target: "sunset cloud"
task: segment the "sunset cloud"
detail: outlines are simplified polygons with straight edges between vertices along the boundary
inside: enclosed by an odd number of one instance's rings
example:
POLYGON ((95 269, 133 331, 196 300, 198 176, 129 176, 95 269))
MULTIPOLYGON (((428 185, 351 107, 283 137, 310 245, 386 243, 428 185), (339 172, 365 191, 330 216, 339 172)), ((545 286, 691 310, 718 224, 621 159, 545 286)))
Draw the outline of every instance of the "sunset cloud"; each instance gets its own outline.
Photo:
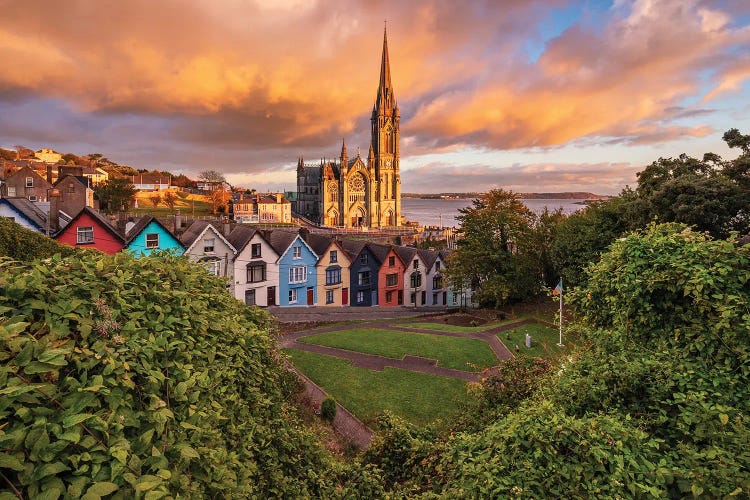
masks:
MULTIPOLYGON (((721 100, 742 92, 750 78, 750 27, 737 22, 750 12, 736 2, 689 0, 620 0, 602 8, 570 0, 512 0, 500 2, 293 0, 150 1, 29 0, 3 3, 0 19, 0 145, 29 142, 31 147, 84 148, 101 151, 120 162, 150 169, 156 163, 194 173, 208 166, 260 183, 276 169, 290 166, 300 154, 312 159, 335 156, 343 136, 352 147, 369 145, 369 117, 376 91, 384 19, 388 20, 389 45, 395 90, 402 114, 402 155, 406 158, 470 148, 499 151, 608 145, 643 146, 720 135, 721 100)), ((614 157, 600 165, 619 165, 614 157)))

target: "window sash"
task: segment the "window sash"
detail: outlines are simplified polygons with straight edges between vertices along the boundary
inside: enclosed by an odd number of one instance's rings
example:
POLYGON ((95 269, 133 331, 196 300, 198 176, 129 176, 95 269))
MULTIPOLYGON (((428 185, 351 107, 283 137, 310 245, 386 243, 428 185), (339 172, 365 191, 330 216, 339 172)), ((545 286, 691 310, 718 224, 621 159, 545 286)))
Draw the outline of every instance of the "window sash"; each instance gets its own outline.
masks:
POLYGON ((369 271, 366 271, 358 273, 358 284, 361 285, 369 285, 370 283, 370 273, 369 271))
POLYGON ((305 282, 307 279, 307 268, 304 266, 298 266, 296 267, 291 267, 289 270, 289 283, 291 284, 305 282))
POLYGON ((289 303, 296 303, 298 299, 297 289, 290 289, 289 292, 289 303))
POLYGON ((333 263, 337 262, 337 251, 333 250, 330 253, 330 255, 329 262, 333 263))
POLYGON ((146 248, 158 248, 159 246, 159 234, 157 233, 151 233, 146 235, 146 248))
POLYGON ((332 270, 326 270, 326 285, 333 285, 341 283, 341 269, 334 269, 332 270))
POLYGON ((251 257, 253 258, 257 258, 261 257, 261 245, 262 244, 258 243, 256 244, 252 244, 251 247, 251 257))
POLYGON ((386 277, 386 286, 396 286, 398 283, 398 274, 394 273, 392 274, 387 274, 386 277))
POLYGON ((215 239, 211 238, 213 239, 205 239, 204 242, 204 253, 207 253, 214 252, 215 248, 215 239))
POLYGON ((261 282, 266 280, 266 263, 252 263, 247 266, 247 283, 254 283, 261 282))
POLYGON ((85 227, 77 227, 77 243, 79 244, 94 243, 94 229, 90 226, 85 227))

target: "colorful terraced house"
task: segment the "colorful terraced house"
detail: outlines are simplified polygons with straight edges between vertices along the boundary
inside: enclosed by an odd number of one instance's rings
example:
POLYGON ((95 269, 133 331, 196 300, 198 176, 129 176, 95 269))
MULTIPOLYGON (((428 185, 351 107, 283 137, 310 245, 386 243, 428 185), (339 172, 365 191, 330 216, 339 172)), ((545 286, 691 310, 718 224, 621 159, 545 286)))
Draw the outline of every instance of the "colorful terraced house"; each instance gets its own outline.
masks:
POLYGON ((317 278, 316 267, 319 257, 306 242, 300 234, 278 230, 272 232, 269 240, 274 250, 281 256, 277 259, 279 274, 279 306, 318 305, 317 289, 317 278))
POLYGON ((164 251, 169 252, 175 255, 182 255, 185 251, 185 247, 173 233, 153 216, 148 215, 141 218, 131 226, 126 228, 126 245, 124 250, 130 251, 137 256, 141 256, 148 255, 157 251, 164 251))

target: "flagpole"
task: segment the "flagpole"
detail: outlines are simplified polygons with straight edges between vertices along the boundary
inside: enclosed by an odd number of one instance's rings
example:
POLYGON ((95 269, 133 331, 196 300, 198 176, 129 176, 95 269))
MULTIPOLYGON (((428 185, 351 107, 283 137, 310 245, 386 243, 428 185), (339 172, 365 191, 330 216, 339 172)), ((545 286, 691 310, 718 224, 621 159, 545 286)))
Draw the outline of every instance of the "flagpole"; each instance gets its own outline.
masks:
POLYGON ((558 346, 562 347, 564 345, 562 342, 562 324, 563 320, 562 311, 563 299, 563 295, 562 276, 559 282, 560 292, 559 315, 559 341, 558 346))

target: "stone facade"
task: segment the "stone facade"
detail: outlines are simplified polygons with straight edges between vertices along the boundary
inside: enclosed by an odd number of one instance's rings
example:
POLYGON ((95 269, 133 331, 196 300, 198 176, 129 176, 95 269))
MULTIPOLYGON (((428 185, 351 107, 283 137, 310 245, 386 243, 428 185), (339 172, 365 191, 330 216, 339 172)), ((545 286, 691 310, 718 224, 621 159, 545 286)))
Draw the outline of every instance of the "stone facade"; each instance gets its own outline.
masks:
POLYGON ((351 227, 392 227, 401 225, 400 133, 400 113, 392 87, 386 34, 384 33, 383 49, 379 84, 371 119, 371 144, 366 158, 362 158, 359 151, 350 159, 344 142, 338 161, 321 161, 316 165, 306 164, 300 157, 297 167, 297 183, 298 195, 296 210, 299 214, 317 223, 328 226, 351 227))

